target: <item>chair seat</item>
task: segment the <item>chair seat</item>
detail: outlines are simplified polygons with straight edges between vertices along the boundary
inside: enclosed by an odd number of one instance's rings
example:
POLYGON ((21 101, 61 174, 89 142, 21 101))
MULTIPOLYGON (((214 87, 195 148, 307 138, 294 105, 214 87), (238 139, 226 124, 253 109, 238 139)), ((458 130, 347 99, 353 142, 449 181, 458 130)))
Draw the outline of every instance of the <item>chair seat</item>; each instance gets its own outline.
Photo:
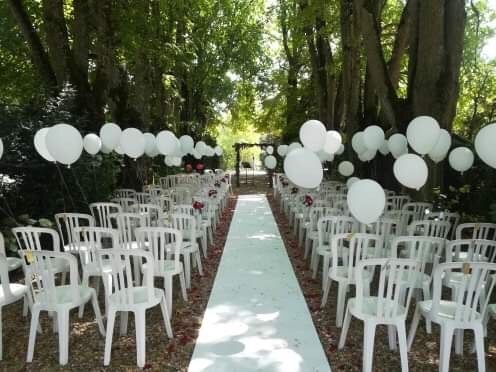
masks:
MULTIPOLYGON (((343 266, 339 266, 335 269, 331 268, 329 272, 329 278, 336 281, 346 281, 351 284, 355 283, 355 278, 353 274, 351 278, 348 277, 348 267, 343 266)), ((363 272, 363 280, 369 282, 372 280, 374 273, 372 270, 366 270, 364 271, 363 272)), ((351 272, 353 273, 356 271, 354 270, 351 272)))
POLYGON ((44 307, 48 309, 54 309, 58 305, 70 305, 71 307, 75 307, 87 302, 89 300, 94 289, 86 286, 78 285, 77 288, 79 291, 79 296, 74 297, 72 291, 72 287, 69 285, 63 285, 61 286, 57 286, 51 291, 54 291, 55 295, 54 297, 45 297, 45 291, 41 291, 36 293, 36 304, 40 304, 44 307))
MULTIPOLYGON (((174 260, 162 260, 160 261, 155 261, 154 268, 154 276, 170 276, 178 274, 182 272, 183 270, 182 265, 183 264, 179 263, 179 267, 176 268, 176 264, 174 260)), ((147 264, 143 264, 142 266, 142 270, 143 272, 147 270, 147 264)))
POLYGON ((7 257, 7 262, 8 270, 9 272, 17 269, 22 266, 22 259, 15 257, 7 257))
POLYGON ((28 290, 27 286, 20 284, 14 283, 10 283, 9 286, 11 292, 14 297, 6 299, 3 288, 0 284, 0 304, 2 305, 6 305, 16 301, 23 297, 27 292, 28 290))
POLYGON ((102 259, 101 264, 101 268, 100 266, 97 262, 93 262, 85 265, 83 266, 83 270, 90 276, 95 276, 104 274, 111 273, 113 269, 111 263, 110 259, 102 259))
MULTIPOLYGON (((356 317, 363 320, 368 318, 379 319, 383 317, 383 315, 378 314, 379 303, 377 297, 372 296, 368 297, 364 297, 362 300, 362 304, 361 309, 357 308, 356 302, 356 298, 349 299, 348 304, 350 312, 356 317)), ((406 308, 403 306, 394 302, 393 300, 387 299, 382 299, 382 303, 381 308, 386 309, 396 307, 395 315, 393 319, 388 313, 388 318, 394 321, 394 318, 405 318, 406 316, 406 308)))
POLYGON ((181 249, 181 254, 190 254, 195 252, 198 251, 198 247, 196 243, 195 244, 191 244, 191 242, 186 242, 188 241, 184 242, 183 243, 181 249))
MULTIPOLYGON (((445 320, 455 320, 455 314, 458 308, 457 302, 451 301, 441 300, 439 306, 439 310, 437 314, 431 314, 430 318, 440 320, 440 321, 445 320)), ((425 313, 430 313, 432 308, 432 300, 425 300, 427 301, 422 301, 418 303, 422 312, 425 313)), ((475 311, 474 315, 474 319, 477 320, 481 319, 480 313, 475 311)))
POLYGON ((153 289, 151 298, 148 297, 147 287, 140 286, 142 287, 136 287, 128 288, 112 293, 109 297, 109 305, 114 306, 118 309, 131 309, 135 307, 143 307, 144 304, 148 307, 156 306, 161 300, 165 292, 162 289, 154 288, 153 289))

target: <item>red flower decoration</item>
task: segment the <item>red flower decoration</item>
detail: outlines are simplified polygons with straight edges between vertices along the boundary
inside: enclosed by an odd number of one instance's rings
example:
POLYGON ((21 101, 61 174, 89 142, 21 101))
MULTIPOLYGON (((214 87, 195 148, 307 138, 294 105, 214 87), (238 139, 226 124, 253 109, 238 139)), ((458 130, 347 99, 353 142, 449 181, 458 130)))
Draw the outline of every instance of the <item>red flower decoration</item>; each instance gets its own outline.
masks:
POLYGON ((313 205, 313 198, 309 195, 305 195, 303 203, 305 205, 308 207, 311 207, 309 206, 313 205))
POLYGON ((204 164, 202 163, 198 163, 196 166, 196 170, 201 171, 205 168, 204 164))
POLYGON ((196 210, 200 210, 200 211, 204 208, 204 204, 203 203, 198 201, 194 201, 193 206, 194 209, 196 210))
POLYGON ((193 169, 192 165, 188 163, 188 164, 185 165, 185 171, 188 173, 190 173, 193 169))

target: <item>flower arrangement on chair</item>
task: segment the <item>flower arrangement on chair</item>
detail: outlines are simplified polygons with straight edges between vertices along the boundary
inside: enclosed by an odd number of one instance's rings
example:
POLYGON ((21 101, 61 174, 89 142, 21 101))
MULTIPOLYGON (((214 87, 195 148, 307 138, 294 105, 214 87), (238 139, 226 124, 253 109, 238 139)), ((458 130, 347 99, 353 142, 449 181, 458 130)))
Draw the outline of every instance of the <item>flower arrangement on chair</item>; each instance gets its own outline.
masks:
POLYGON ((199 201, 194 201, 192 206, 193 206, 194 209, 199 211, 201 212, 204 207, 204 203, 203 203, 199 201))
POLYGON ((309 195, 308 194, 304 196, 303 204, 308 207, 312 206, 313 204, 313 198, 309 195))
POLYGON ((188 164, 185 165, 185 172, 187 173, 191 173, 193 169, 192 165, 188 163, 188 164))
POLYGON ((210 191, 209 189, 208 196, 211 197, 216 197, 218 192, 216 191, 218 190, 212 189, 210 191))

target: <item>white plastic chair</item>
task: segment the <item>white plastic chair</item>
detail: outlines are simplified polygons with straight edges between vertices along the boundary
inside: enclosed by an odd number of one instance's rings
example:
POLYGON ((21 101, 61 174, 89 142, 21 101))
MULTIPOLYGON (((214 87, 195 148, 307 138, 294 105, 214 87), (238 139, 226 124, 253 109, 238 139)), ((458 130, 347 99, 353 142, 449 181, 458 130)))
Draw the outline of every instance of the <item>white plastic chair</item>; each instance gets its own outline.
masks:
POLYGON ((114 197, 117 198, 135 198, 136 191, 134 189, 130 189, 122 188, 120 189, 116 189, 114 193, 114 197))
POLYGON ((136 200, 138 204, 146 204, 150 203, 151 199, 150 194, 147 192, 137 192, 135 195, 136 200))
POLYGON ((112 266, 112 289, 109 298, 109 304, 104 356, 104 365, 108 366, 110 362, 113 333, 116 313, 121 311, 121 333, 125 333, 125 328, 127 328, 127 316, 128 312, 134 312, 136 335, 137 363, 138 367, 144 367, 146 355, 146 310, 160 304, 166 331, 169 338, 173 337, 169 314, 163 289, 154 288, 153 283, 154 261, 152 253, 141 250, 134 250, 112 249, 106 250, 101 254, 110 261, 112 266), (133 271, 130 267, 134 257, 144 261, 142 265, 148 268, 143 272, 144 278, 142 285, 134 286, 133 271))
POLYGON ((459 224, 460 218, 460 214, 455 212, 443 211, 439 212, 431 212, 425 214, 425 219, 432 220, 448 221, 451 225, 449 235, 449 239, 454 240, 456 237, 456 230, 459 224))
POLYGON ((402 371, 408 371, 407 341, 405 324, 412 292, 404 283, 403 279, 414 275, 418 269, 418 262, 414 260, 378 258, 360 261, 356 268, 356 297, 349 299, 347 306, 346 315, 338 346, 341 350, 345 345, 346 339, 352 315, 364 322, 362 372, 368 372, 372 371, 374 351, 374 342, 376 326, 382 324, 388 326, 389 340, 390 349, 396 349, 395 327, 398 335, 402 371), (377 294, 373 296, 369 295, 369 281, 367 273, 375 271, 376 267, 380 267, 379 284, 377 294))
POLYGON ((112 198, 110 201, 113 203, 119 204, 122 208, 124 212, 129 212, 132 210, 133 206, 137 204, 137 202, 136 198, 132 197, 133 198, 129 197, 125 198, 123 197, 119 197, 121 198, 112 198))
POLYGON ((34 301, 32 311, 27 358, 28 363, 32 362, 39 320, 40 311, 55 312, 54 321, 57 321, 57 328, 59 335, 59 364, 64 365, 68 363, 69 340, 69 311, 91 300, 95 314, 96 319, 101 335, 105 333, 95 291, 93 288, 79 284, 78 264, 76 259, 71 253, 46 251, 31 251, 24 254, 25 260, 24 264, 26 275, 26 280, 29 284, 34 301), (70 269, 70 280, 68 285, 57 285, 55 279, 57 268, 51 265, 58 260, 66 262, 70 269))
POLYGON ((7 257, 6 255, 5 242, 3 234, 0 231, 0 254, 4 255, 7 263, 7 267, 9 272, 17 269, 21 267, 22 265, 22 261, 20 258, 16 257, 7 257))
POLYGON ((208 255, 207 232, 207 226, 202 224, 202 217, 199 211, 194 209, 191 205, 179 204, 174 206, 174 214, 187 214, 193 216, 196 220, 196 226, 197 230, 196 232, 196 236, 198 240, 201 244, 201 248, 203 252, 205 259, 208 255))
MULTIPOLYGON (((357 273, 356 266, 360 261, 364 259, 377 257, 377 251, 382 249, 382 238, 372 234, 355 233, 353 234, 336 234, 331 239, 331 245, 332 263, 328 275, 328 279, 325 284, 321 307, 325 307, 331 285, 331 281, 336 281, 338 284, 338 290, 336 316, 336 323, 337 327, 341 327, 343 322, 346 296, 349 286, 356 285, 356 277, 357 273), (344 241, 349 241, 348 247, 344 248, 344 241)), ((370 283, 373 277, 373 272, 362 271, 362 280, 370 283)))
MULTIPOLYGON (((186 285, 183 264, 180 260, 182 241, 183 241, 182 234, 179 230, 169 228, 157 227, 136 228, 136 234, 138 245, 140 249, 147 250, 151 252, 154 258, 154 277, 161 277, 164 281, 164 287, 167 303, 167 307, 172 318, 173 296, 173 280, 174 276, 179 276, 181 289, 183 300, 187 301, 186 285)), ((143 266, 142 271, 147 270, 147 266, 143 266)))
POLYGON ((438 265, 434 272, 433 279, 433 293, 432 300, 424 301, 417 303, 408 338, 408 348, 412 345, 421 316, 425 317, 429 321, 439 324, 441 328, 439 371, 448 372, 453 335, 456 331, 456 349, 461 349, 462 332, 467 329, 472 329, 474 333, 478 365, 478 371, 485 372, 484 331, 484 319, 487 309, 488 299, 479 307, 481 293, 486 289, 486 298, 489 299, 495 283, 496 264, 477 262, 456 262, 452 263, 443 263, 438 265), (461 285, 464 290, 460 290, 454 299, 446 299, 442 294, 443 278, 454 273, 460 273, 462 280, 461 285))
POLYGON ((488 223, 466 223, 458 225, 455 235, 457 240, 464 239, 475 239, 496 240, 496 224, 488 223))
POLYGON ((422 236, 437 237, 447 239, 450 229, 451 224, 447 221, 425 220, 418 220, 413 222, 408 226, 407 231, 409 236, 422 236))
POLYGON ((74 233, 74 229, 81 227, 88 226, 95 226, 95 220, 92 216, 88 214, 76 213, 60 213, 55 215, 55 219, 59 233, 61 237, 63 249, 70 252, 74 251, 76 248, 84 250, 85 248, 80 245, 76 247, 75 242, 74 233))
POLYGON ((15 283, 10 283, 9 276, 9 264, 4 254, 0 253, 0 278, 1 282, 0 289, 0 360, 4 359, 3 358, 2 333, 2 307, 8 305, 23 299, 28 303, 30 303, 30 298, 28 294, 28 287, 24 285, 15 283))
POLYGON ((422 202, 407 202, 409 203, 405 203, 402 207, 402 210, 406 211, 410 211, 414 213, 414 220, 423 220, 426 212, 427 210, 431 210, 434 208, 433 207, 432 203, 422 202))
POLYGON ((149 227, 153 227, 162 226, 163 222, 163 216, 161 208, 158 204, 138 204, 131 207, 131 212, 139 214, 144 217, 144 221, 145 225, 149 227))
POLYGON ((93 203, 89 205, 90 211, 97 224, 97 226, 107 228, 112 228, 111 222, 109 218, 110 214, 123 213, 122 207, 116 203, 112 203, 100 202, 98 203, 93 203))

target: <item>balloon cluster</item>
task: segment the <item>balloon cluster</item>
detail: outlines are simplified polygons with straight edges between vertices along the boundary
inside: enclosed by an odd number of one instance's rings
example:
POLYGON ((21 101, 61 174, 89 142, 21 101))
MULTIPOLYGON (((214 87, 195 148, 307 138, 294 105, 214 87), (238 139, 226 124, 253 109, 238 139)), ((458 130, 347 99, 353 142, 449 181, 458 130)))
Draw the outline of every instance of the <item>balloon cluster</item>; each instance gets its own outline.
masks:
POLYGON ((116 123, 106 123, 101 127, 99 135, 92 133, 88 134, 83 138, 77 129, 68 124, 62 123, 49 128, 43 128, 37 131, 34 138, 34 145, 38 153, 47 161, 56 162, 66 165, 71 165, 79 159, 84 149, 89 155, 96 155, 99 151, 107 155, 113 151, 121 155, 125 155, 131 158, 136 159, 144 155, 153 158, 161 154, 165 156, 165 164, 169 166, 181 166, 183 156, 190 154, 197 159, 204 157, 221 156, 223 152, 219 146, 213 148, 201 140, 195 144, 192 137, 185 135, 178 138, 170 131, 166 130, 159 132, 156 137, 153 133, 142 133, 139 129, 129 128, 122 130, 116 123))

